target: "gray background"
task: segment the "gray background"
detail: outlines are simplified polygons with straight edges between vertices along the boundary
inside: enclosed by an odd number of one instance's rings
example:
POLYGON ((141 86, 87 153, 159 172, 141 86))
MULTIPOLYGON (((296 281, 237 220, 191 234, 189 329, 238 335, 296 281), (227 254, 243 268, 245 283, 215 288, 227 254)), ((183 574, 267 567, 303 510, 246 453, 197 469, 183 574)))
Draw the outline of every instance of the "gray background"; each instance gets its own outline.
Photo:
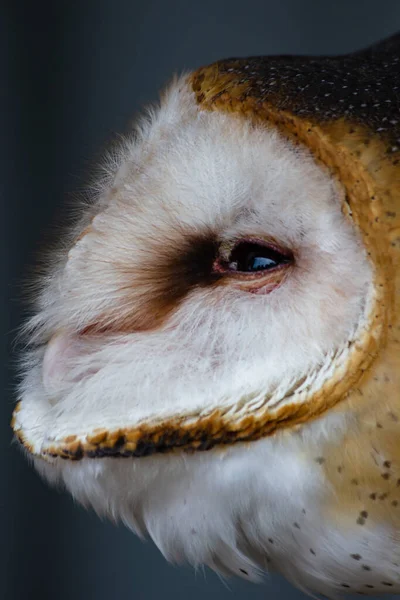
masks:
POLYGON ((157 98, 158 91, 174 72, 191 69, 223 57, 291 53, 331 54, 356 50, 400 30, 400 0, 274 0, 238 2, 160 0, 106 0, 66 2, 55 0, 39 3, 32 1, 3 3, 0 24, 0 61, 2 81, 0 92, 1 159, 0 190, 2 213, 3 272, 8 306, 2 312, 7 337, 3 349, 10 360, 3 362, 4 396, 1 406, 0 458, 1 462, 0 529, 0 599, 83 600, 175 598, 242 599, 300 599, 305 597, 276 575, 261 587, 232 579, 227 585, 211 573, 169 566, 150 542, 143 544, 123 528, 106 523, 75 505, 69 497, 48 488, 28 465, 16 445, 12 445, 9 423, 14 398, 15 372, 11 343, 22 317, 21 285, 37 252, 54 229, 52 224, 63 217, 61 209, 70 193, 81 189, 88 166, 113 133, 123 130, 142 105, 157 98))

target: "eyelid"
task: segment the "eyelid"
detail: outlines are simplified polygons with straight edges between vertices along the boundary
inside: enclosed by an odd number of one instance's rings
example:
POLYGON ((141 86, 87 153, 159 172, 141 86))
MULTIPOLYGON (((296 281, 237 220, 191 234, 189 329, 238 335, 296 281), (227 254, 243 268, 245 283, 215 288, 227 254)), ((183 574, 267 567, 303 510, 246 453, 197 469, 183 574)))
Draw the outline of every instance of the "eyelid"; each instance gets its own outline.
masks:
POLYGON ((219 255, 224 261, 229 262, 229 257, 240 244, 254 244, 266 247, 276 252, 290 261, 294 259, 293 253, 289 248, 279 243, 273 237, 254 236, 250 235, 246 235, 242 237, 236 237, 230 240, 225 240, 220 243, 219 250, 219 255))
POLYGON ((245 286, 251 286, 255 290, 249 289, 246 291, 256 291, 261 286, 270 286, 270 291, 282 281, 288 268, 294 263, 294 256, 293 252, 270 238, 254 236, 243 236, 221 243, 219 247, 218 254, 213 264, 213 273, 221 278, 221 283, 230 281, 239 283, 241 280, 245 286), (250 245, 261 246, 265 249, 268 249, 277 254, 277 264, 267 269, 260 269, 256 271, 243 271, 232 267, 237 261, 229 259, 234 258, 234 251, 241 245, 250 245))

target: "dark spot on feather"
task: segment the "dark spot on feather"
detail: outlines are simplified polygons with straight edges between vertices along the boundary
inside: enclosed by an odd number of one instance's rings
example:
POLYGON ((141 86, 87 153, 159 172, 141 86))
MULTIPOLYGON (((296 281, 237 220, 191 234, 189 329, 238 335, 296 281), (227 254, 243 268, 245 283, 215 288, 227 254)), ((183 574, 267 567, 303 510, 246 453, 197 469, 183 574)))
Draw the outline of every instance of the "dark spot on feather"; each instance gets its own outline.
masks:
POLYGON ((212 285, 221 279, 221 275, 213 271, 213 264, 219 248, 219 242, 215 233, 211 230, 206 230, 202 233, 188 233, 177 228, 175 239, 154 239, 149 242, 147 251, 142 253, 140 260, 128 265, 115 265, 115 270, 121 280, 124 292, 123 306, 116 305, 114 310, 99 317, 96 323, 89 324, 81 331, 81 335, 105 333, 148 331, 159 327, 174 312, 189 293, 196 288, 212 285))

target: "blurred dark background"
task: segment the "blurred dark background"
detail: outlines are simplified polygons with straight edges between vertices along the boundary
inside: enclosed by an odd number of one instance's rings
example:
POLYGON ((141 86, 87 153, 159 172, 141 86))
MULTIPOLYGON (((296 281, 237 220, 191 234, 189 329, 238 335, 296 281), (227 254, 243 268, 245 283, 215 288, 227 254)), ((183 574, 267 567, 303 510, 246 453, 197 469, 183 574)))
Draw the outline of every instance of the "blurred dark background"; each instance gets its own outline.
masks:
POLYGON ((69 194, 81 189, 87 167, 114 132, 123 131, 142 105, 157 99, 158 91, 174 73, 197 67, 223 57, 268 54, 333 54, 353 51, 400 30, 400 0, 270 0, 224 1, 137 0, 23 1, 3 2, 0 6, 1 123, 0 200, 4 213, 2 234, 5 308, 1 313, 4 320, 4 396, 1 404, 0 593, 1 600, 98 600, 172 598, 245 599, 254 600, 263 598, 293 600, 306 597, 276 575, 259 587, 233 579, 226 584, 212 573, 169 566, 150 542, 143 544, 125 529, 104 522, 74 504, 68 496, 47 488, 11 441, 9 423, 15 395, 15 354, 11 348, 16 329, 22 318, 21 284, 69 194))

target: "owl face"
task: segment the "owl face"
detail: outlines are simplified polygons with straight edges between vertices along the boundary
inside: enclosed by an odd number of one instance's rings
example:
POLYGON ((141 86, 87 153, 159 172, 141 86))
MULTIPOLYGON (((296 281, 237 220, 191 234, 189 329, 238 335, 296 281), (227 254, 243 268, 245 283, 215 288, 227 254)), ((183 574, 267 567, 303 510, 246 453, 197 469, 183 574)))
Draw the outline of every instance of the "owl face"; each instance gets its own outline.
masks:
POLYGON ((330 364, 336 353, 344 346, 364 316, 371 276, 369 264, 351 220, 342 213, 343 192, 332 176, 305 149, 285 139, 273 128, 235 116, 199 110, 184 78, 172 84, 162 103, 108 161, 105 181, 93 205, 88 208, 47 279, 31 326, 40 344, 31 356, 23 386, 24 397, 42 407, 42 431, 33 431, 33 447, 44 435, 51 439, 174 418, 199 416, 217 409, 224 411, 241 410, 248 414, 261 405, 273 405, 291 389, 330 364))

